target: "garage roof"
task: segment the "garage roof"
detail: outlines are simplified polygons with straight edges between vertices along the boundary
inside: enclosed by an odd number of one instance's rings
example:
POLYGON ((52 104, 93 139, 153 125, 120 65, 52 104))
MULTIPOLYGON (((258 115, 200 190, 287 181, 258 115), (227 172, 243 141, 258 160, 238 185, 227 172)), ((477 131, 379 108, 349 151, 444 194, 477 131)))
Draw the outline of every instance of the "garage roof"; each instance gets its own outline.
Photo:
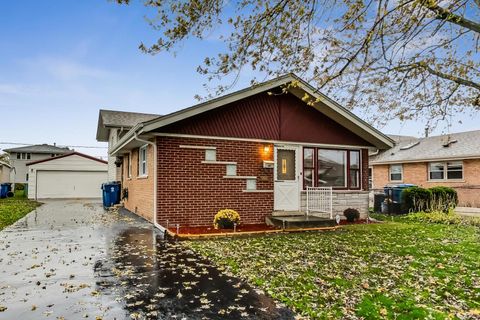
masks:
POLYGON ((58 156, 40 160, 35 161, 27 163, 27 167, 28 166, 41 163, 50 161, 75 155, 106 164, 108 164, 108 162, 98 158, 96 158, 92 156, 77 152, 73 152, 71 153, 65 154, 58 156))
POLYGON ((21 147, 16 148, 4 149, 4 151, 10 153, 15 152, 20 153, 18 152, 37 153, 47 153, 45 154, 54 153, 56 154, 61 153, 68 153, 73 151, 66 147, 58 147, 54 145, 42 144, 38 144, 40 145, 33 145, 21 147))

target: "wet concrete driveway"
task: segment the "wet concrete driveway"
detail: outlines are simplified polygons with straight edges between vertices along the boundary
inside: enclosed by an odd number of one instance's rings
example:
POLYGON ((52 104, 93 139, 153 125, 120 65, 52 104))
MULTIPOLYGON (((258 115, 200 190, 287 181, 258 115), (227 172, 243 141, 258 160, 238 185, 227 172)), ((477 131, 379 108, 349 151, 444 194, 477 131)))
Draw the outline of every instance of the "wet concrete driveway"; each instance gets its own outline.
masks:
POLYGON ((177 242, 164 240, 161 233, 156 231, 149 223, 127 212, 105 212, 99 203, 88 203, 84 201, 49 201, 14 225, 0 232, 0 311, 0 319, 205 319, 294 319, 293 314, 287 309, 276 305, 274 301, 240 281, 222 274, 207 261, 199 257, 177 242))

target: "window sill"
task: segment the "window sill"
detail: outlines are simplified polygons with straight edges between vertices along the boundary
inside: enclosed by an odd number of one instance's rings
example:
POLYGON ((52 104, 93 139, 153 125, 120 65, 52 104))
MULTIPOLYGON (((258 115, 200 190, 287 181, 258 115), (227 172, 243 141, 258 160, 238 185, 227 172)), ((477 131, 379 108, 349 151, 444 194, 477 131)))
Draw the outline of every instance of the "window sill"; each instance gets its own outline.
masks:
POLYGON ((221 161, 213 161, 205 160, 201 162, 204 164, 222 164, 220 165, 229 164, 235 164, 236 166, 237 162, 221 161))
POLYGON ((148 175, 141 175, 143 176, 138 176, 137 179, 147 179, 148 177, 148 175))
POLYGON ((255 179, 258 177, 254 176, 234 176, 232 175, 230 176, 227 175, 222 177, 225 179, 255 179))
POLYGON ((440 179, 438 180, 427 180, 428 183, 435 183, 439 182, 446 183, 465 183, 466 181, 462 179, 440 179))
POLYGON ((393 183, 397 184, 400 183, 404 183, 403 180, 389 180, 389 183, 393 183))
POLYGON ((271 193, 275 191, 271 190, 242 190, 242 192, 247 193, 271 193))

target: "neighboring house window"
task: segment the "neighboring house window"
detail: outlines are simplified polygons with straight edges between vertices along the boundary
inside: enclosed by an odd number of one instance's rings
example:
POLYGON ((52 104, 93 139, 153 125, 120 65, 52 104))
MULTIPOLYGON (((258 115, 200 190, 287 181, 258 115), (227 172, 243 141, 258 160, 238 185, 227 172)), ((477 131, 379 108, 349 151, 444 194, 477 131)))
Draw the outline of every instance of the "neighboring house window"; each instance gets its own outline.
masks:
POLYGON ((31 154, 29 153, 17 153, 17 159, 28 160, 32 159, 31 158, 31 154))
POLYGON ((390 177, 390 181, 402 181, 403 179, 403 166, 400 164, 393 164, 395 165, 390 165, 389 173, 390 177))
POLYGON ((458 180, 463 179, 463 164, 460 160, 455 162, 441 162, 429 163, 429 180, 458 180))
POLYGON ((324 187, 360 189, 360 172, 361 168, 360 151, 356 150, 339 150, 315 148, 303 148, 303 182, 304 188, 309 186, 320 187, 324 187))
POLYGON ((144 147, 139 148, 139 176, 146 176, 147 174, 147 146, 142 146, 144 147))

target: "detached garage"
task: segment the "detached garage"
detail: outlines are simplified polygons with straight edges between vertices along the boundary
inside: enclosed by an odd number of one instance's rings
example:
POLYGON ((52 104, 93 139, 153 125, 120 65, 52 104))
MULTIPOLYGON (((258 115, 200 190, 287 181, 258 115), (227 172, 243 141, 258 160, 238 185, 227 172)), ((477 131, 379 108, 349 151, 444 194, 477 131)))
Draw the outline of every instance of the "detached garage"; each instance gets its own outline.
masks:
POLYGON ((108 178, 108 162, 77 152, 73 152, 59 156, 32 162, 28 164, 29 179, 28 188, 28 198, 33 199, 64 198, 100 198, 102 195, 100 187, 102 183, 106 182, 108 178))

